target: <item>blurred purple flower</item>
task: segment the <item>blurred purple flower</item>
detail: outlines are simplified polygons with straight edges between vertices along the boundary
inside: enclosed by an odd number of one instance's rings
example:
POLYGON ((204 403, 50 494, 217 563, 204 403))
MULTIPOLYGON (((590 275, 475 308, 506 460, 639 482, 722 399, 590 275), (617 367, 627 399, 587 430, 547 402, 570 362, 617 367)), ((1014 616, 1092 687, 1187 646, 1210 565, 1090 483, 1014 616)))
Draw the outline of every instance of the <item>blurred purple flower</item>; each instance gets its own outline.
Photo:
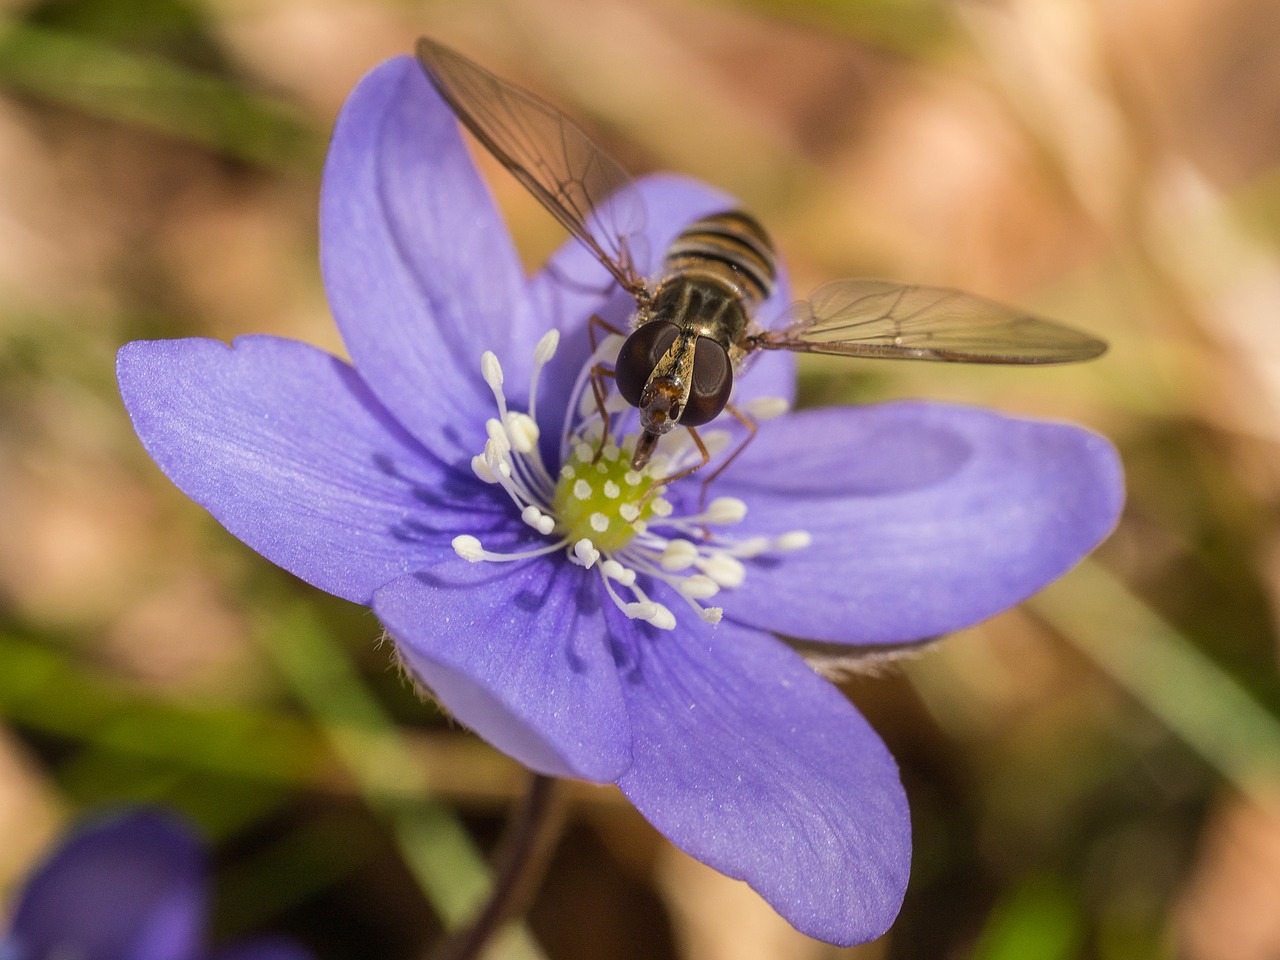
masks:
POLYGON ((93 819, 75 827, 32 873, 18 897, 7 933, 0 943, 0 957, 4 960, 223 960, 310 960, 310 953, 281 939, 261 939, 210 952, 204 946, 207 894, 207 867, 202 847, 186 825, 168 814, 142 809, 93 819))
MULTIPOLYGON (((460 720, 505 752, 540 772, 614 783, 675 844, 721 872, 746 881, 802 932, 840 944, 869 940, 886 931, 902 903, 910 862, 909 812, 894 760, 857 710, 773 633, 868 649, 931 638, 975 623, 1020 601, 1070 568, 1113 528, 1123 497, 1118 459, 1106 440, 1072 426, 1015 419, 975 409, 914 402, 802 412, 763 426, 756 441, 716 483, 707 512, 698 514, 698 476, 641 500, 653 477, 633 475, 615 449, 593 464, 595 418, 580 405, 592 313, 623 327, 632 303, 582 247, 567 244, 529 281, 463 145, 455 121, 411 59, 394 59, 371 72, 351 95, 337 123, 322 190, 321 249, 326 292, 355 367, 304 344, 270 337, 129 343, 120 353, 117 375, 140 439, 168 477, 246 544, 316 587, 372 607, 395 639, 402 663, 460 720)), ((692 181, 660 176, 640 182, 649 210, 648 247, 660 253, 691 219, 735 204, 692 181)), ((768 354, 738 383, 737 401, 763 409, 794 398, 792 358, 768 354)), ((674 441, 664 449, 667 467, 688 456, 674 441)), ((786 283, 760 315, 780 314, 786 283)))

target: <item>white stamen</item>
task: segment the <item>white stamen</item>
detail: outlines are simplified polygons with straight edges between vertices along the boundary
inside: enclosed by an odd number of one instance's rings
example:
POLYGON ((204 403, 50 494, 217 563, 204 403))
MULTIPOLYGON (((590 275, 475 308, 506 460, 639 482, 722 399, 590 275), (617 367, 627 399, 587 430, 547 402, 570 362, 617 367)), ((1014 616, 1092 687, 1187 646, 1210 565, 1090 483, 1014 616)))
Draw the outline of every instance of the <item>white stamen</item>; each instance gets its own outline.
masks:
POLYGON ((666 517, 672 514, 674 506, 668 501, 660 497, 654 500, 651 507, 653 514, 658 517, 666 517))
POLYGON ((729 555, 722 553, 717 553, 701 559, 695 564, 699 569, 723 588, 735 588, 741 585, 745 577, 745 568, 741 562, 729 555))
POLYGON ((609 518, 604 514, 600 512, 593 512, 589 518, 589 525, 598 533, 602 533, 606 532, 609 526, 609 518))
POLYGON ((647 618, 649 623, 656 628, 663 630, 672 630, 676 625, 676 620, 674 614, 666 607, 659 603, 652 604, 656 609, 651 617, 647 618))
POLYGON ((631 503, 621 503, 618 508, 619 515, 628 523, 633 523, 640 515, 640 508, 637 504, 631 503))
POLYGON ((669 541, 662 552, 660 562, 663 569, 670 572, 678 571, 692 566, 698 557, 698 551, 695 545, 688 540, 677 538, 669 541))
POLYGON ((537 366, 545 365, 554 355, 558 347, 560 336, 559 331, 553 328, 547 331, 540 339, 534 350, 534 361, 537 366))
POLYGON ((750 417, 758 422, 766 421, 777 417, 787 412, 790 407, 789 401, 780 397, 758 397, 748 402, 744 408, 744 412, 750 417))
POLYGON ((585 480, 579 479, 575 481, 572 490, 573 496, 580 500, 585 500, 589 498, 592 492, 591 485, 585 480))
POLYGON ((601 554, 594 546, 590 540, 586 538, 582 538, 573 545, 574 556, 581 565, 588 569, 600 558, 601 554))
POLYGON ((486 422, 486 429, 489 443, 493 444, 500 454, 504 455, 512 450, 510 440, 502 423, 494 418, 489 418, 486 422))
POLYGON ((812 535, 806 530, 795 530, 781 535, 773 543, 774 548, 780 551, 789 552, 807 548, 812 544, 812 535))
POLYGON ((621 489, 616 482, 609 480, 604 484, 603 489, 604 495, 610 499, 617 499, 621 493, 621 489))
POLYGON ((709 598, 717 594, 720 590, 719 584, 706 575, 697 574, 689 577, 679 583, 678 590, 688 599, 696 600, 709 598))
POLYGON ((497 478, 486 464, 485 459, 482 455, 476 455, 472 457, 471 464, 474 473, 481 481, 489 484, 493 484, 499 482, 497 478))
POLYGON ((635 486, 639 484, 643 478, 641 473, 633 470, 629 470, 624 475, 624 482, 630 486, 635 486))
POLYGON ((495 393, 501 392, 504 380, 502 368, 495 354, 491 351, 485 350, 481 358, 481 367, 482 375, 486 382, 495 393))
POLYGON ((452 541, 453 548, 458 556, 470 562, 477 562, 483 560, 485 552, 479 540, 473 536, 464 534, 456 536, 452 541))
POLYGON ((614 559, 606 559, 601 566, 602 573, 607 577, 618 582, 624 586, 631 586, 635 582, 636 572, 624 566, 614 559))
POLYGON ((508 414, 506 422, 506 432, 514 449, 523 454, 531 453, 537 444, 540 434, 537 424, 526 414, 513 412, 508 414))
POLYGON ((544 535, 548 535, 553 532, 555 525, 554 518, 544 513, 532 504, 522 510, 522 518, 526 524, 534 528, 544 535))
POLYGON ((765 537, 753 537, 738 543, 731 551, 734 556, 750 558, 756 557, 770 550, 772 546, 772 541, 765 537))
POLYGON ((712 500, 705 514, 708 523, 720 525, 735 524, 743 520, 747 512, 747 506, 744 501, 735 497, 719 497, 712 500))
POLYGON ((701 618, 705 622, 713 625, 719 623, 723 615, 723 609, 719 607, 708 607, 701 609, 699 613, 701 618))

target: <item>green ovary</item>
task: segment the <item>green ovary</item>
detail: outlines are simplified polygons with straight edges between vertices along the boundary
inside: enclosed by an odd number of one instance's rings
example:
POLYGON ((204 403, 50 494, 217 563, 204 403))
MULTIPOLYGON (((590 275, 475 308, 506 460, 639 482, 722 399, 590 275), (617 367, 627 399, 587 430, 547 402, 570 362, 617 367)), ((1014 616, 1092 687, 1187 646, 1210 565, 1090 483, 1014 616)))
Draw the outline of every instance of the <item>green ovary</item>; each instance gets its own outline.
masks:
POLYGON ((647 472, 631 470, 629 457, 610 441, 597 459, 594 445, 581 442, 574 445, 571 456, 560 472, 553 501, 558 533, 569 536, 571 543, 586 538, 600 551, 607 555, 622 549, 639 533, 644 530, 646 521, 656 513, 661 513, 666 502, 657 497, 646 497, 655 481, 647 472))

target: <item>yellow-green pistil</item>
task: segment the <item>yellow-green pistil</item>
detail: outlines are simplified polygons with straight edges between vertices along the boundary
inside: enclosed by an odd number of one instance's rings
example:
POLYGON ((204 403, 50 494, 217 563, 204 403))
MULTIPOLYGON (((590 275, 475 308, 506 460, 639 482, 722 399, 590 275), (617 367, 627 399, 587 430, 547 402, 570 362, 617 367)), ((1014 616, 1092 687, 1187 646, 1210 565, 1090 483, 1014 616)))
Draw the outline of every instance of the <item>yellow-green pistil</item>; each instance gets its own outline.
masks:
POLYGON ((647 521, 654 516, 664 516, 670 513, 670 504, 656 495, 649 496, 655 480, 647 471, 634 471, 618 446, 610 440, 596 457, 596 445, 582 441, 573 445, 571 455, 560 471, 553 497, 553 514, 557 519, 556 532, 569 538, 572 543, 586 538, 605 555, 619 551, 645 530, 647 521))

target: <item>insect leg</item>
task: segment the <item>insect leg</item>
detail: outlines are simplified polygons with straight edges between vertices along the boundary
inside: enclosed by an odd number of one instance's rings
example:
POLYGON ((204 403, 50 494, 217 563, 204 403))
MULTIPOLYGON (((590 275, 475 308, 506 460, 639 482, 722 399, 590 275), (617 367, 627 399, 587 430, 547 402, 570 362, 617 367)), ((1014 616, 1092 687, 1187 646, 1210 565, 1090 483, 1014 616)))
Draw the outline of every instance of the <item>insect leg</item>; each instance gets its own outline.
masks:
POLYGON ((592 459, 592 463, 598 462, 610 435, 610 416, 606 407, 608 391, 604 383, 605 378, 613 379, 616 375, 612 369, 601 364, 597 364, 592 367, 589 379, 597 410, 602 422, 602 431, 598 446, 592 459))
POLYGON ((707 492, 711 483, 721 475, 747 447, 756 437, 758 430, 758 423, 731 403, 725 405, 725 410, 747 429, 748 434, 726 459, 720 464, 702 481, 699 502, 699 511, 705 507, 707 492))
POLYGON ((656 481, 651 488, 651 492, 674 481, 690 475, 710 462, 711 456, 696 428, 692 427, 685 427, 698 449, 701 457, 699 462, 677 473, 656 481))
POLYGON ((589 319, 588 324, 588 333, 590 345, 593 353, 598 348, 597 337, 597 331, 602 330, 607 333, 621 336, 625 333, 594 313, 589 319))

